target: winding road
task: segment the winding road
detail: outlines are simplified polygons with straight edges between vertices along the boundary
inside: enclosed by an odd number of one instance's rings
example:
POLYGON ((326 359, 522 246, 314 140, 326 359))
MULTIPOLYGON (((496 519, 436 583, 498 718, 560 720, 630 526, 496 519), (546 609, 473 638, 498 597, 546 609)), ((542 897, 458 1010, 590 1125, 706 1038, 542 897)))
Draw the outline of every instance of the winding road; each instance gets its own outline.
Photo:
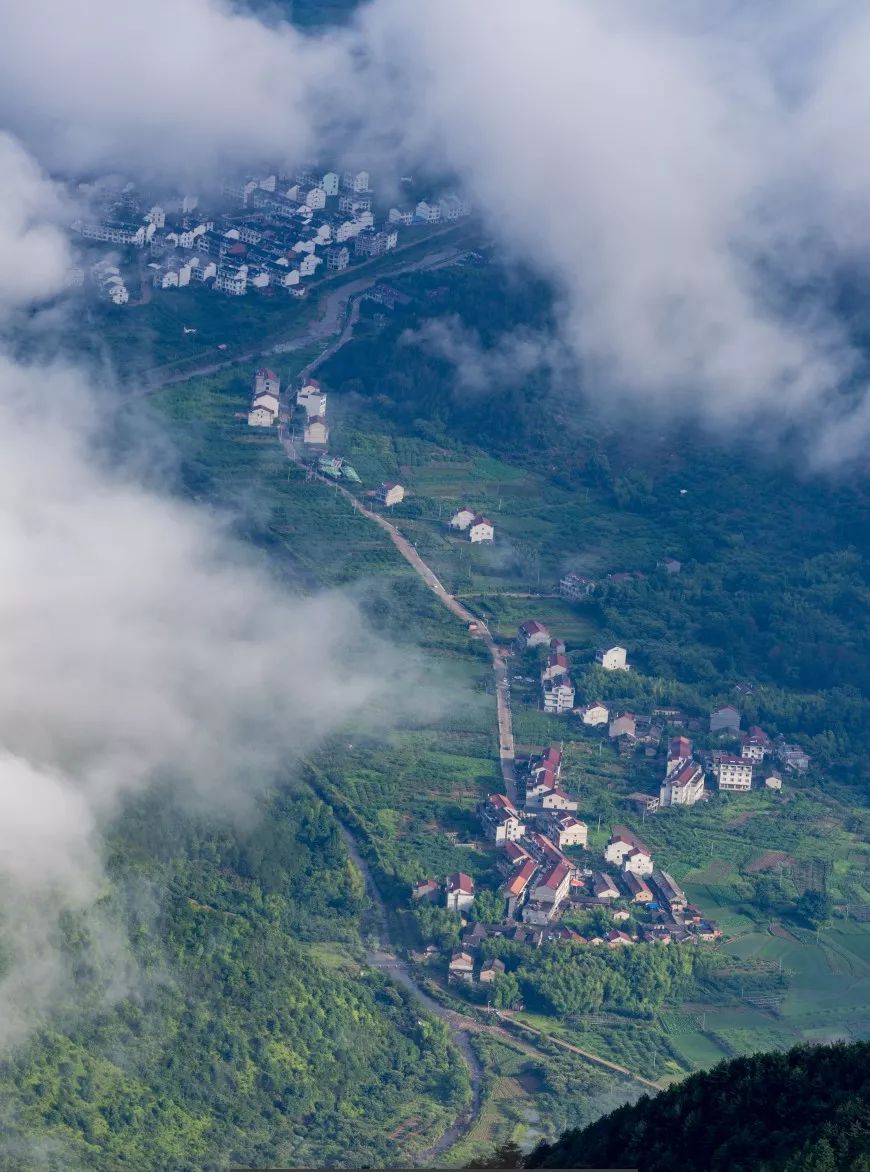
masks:
MULTIPOLYGON (((387 532, 396 548, 445 607, 468 628, 471 636, 482 639, 490 653, 496 686, 500 765, 506 792, 512 802, 517 802, 517 785, 515 761, 515 746, 512 728, 509 679, 504 649, 497 645, 486 623, 467 608, 445 588, 433 571, 420 556, 415 546, 401 534, 397 526, 380 514, 368 508, 348 489, 306 465, 286 424, 282 422, 278 429, 279 439, 291 460, 306 469, 308 475, 340 493, 357 512, 387 532)), ((305 370, 306 377, 324 359, 322 355, 305 370)), ((353 327, 348 326, 343 333, 343 337, 353 327)))
POLYGON ((446 1009, 430 996, 416 979, 408 963, 396 953, 390 935, 386 905, 375 883, 368 865, 361 855, 353 836, 343 824, 338 823, 349 857, 362 876, 371 906, 378 936, 378 949, 366 953, 366 961, 372 968, 388 971, 391 978, 415 995, 429 1012, 444 1022, 468 1069, 472 1091, 471 1103, 460 1114, 434 1145, 418 1155, 418 1163, 425 1165, 446 1151, 464 1135, 480 1110, 483 1072, 470 1041, 470 1030, 460 1015, 446 1009))

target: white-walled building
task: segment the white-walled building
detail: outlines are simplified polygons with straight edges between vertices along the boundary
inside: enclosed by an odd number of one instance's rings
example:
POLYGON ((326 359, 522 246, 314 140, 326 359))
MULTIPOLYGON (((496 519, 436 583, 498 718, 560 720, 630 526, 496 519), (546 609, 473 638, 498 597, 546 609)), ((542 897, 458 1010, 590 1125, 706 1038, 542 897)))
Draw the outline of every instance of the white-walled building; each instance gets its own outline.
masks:
POLYGON ((588 840, 588 826, 568 812, 559 812, 548 815, 546 823, 548 836, 553 840, 560 849, 576 846, 586 847, 588 840))
POLYGON ((471 906, 474 900, 474 892, 475 888, 473 879, 465 873, 457 872, 448 876, 446 883, 446 905, 449 910, 460 911, 471 906))
POLYGON ((712 772, 717 781, 719 790, 725 792, 749 792, 752 787, 753 766, 752 761, 726 753, 713 752, 712 757, 712 772))
POLYGON ((497 844, 516 841, 524 836, 526 828, 521 815, 508 798, 503 795, 496 794, 489 796, 481 811, 481 817, 486 837, 497 844))
POLYGON ((468 532, 469 540, 473 543, 479 543, 492 542, 494 539, 494 527, 491 521, 486 517, 482 515, 477 515, 473 519, 468 528, 468 532))
POLYGON ((264 427, 272 426, 276 417, 274 412, 264 405, 254 405, 248 414, 248 422, 249 426, 264 427))
POLYGON ((556 714, 563 714, 573 710, 575 698, 575 689, 569 677, 565 674, 545 680, 542 687, 543 697, 543 707, 545 712, 556 714))
POLYGON ((584 724, 590 726, 597 726, 609 722, 609 710, 607 706, 601 702, 594 702, 587 705, 580 710, 581 719, 584 724))
POLYGON ((414 213, 410 211, 404 211, 396 207, 389 209, 388 218, 388 222, 392 224, 409 226, 413 223, 414 213))
POLYGON ((596 662, 602 666, 605 670, 630 670, 626 660, 627 653, 625 648, 619 646, 615 646, 608 649, 603 649, 596 652, 596 662))
POLYGON ((604 856, 608 862, 618 865, 623 869, 637 875, 651 874, 653 868, 652 854, 648 847, 628 829, 614 826, 612 835, 605 849, 604 856))
POLYGON ((549 630, 541 623, 536 620, 528 620, 519 626, 516 643, 522 648, 527 649, 549 643, 551 636, 549 630))
POLYGON ((320 184, 326 196, 334 196, 338 194, 340 181, 338 174, 330 171, 324 174, 320 182, 320 184))
POLYGON ((322 188, 314 187, 305 192, 304 201, 305 205, 313 210, 319 210, 325 208, 326 198, 326 193, 322 188))
POLYGON ((404 487, 399 484, 392 482, 383 482, 376 491, 376 499, 385 507, 392 507, 397 504, 401 503, 405 495, 404 487))
POLYGON ((296 405, 305 409, 307 416, 326 416, 327 394, 321 388, 320 384, 314 380, 308 380, 302 388, 296 394, 296 405))
POLYGON ((307 422, 304 428, 303 437, 305 444, 315 446, 324 446, 328 444, 329 434, 329 430, 325 420, 322 416, 313 416, 308 418, 307 422))
POLYGON ((419 223, 438 223, 441 219, 441 208, 436 204, 432 204, 422 199, 416 206, 414 219, 419 223))
POLYGON ((216 272, 214 289, 231 296, 241 296, 246 294, 248 281, 248 269, 246 264, 238 267, 222 267, 216 272))
POLYGON ((280 393, 280 378, 271 368, 259 368, 255 373, 254 379, 253 392, 254 398, 267 394, 274 396, 276 403, 280 393))
POLYGON ((703 769, 697 762, 691 760, 684 763, 677 769, 666 777, 660 788, 660 807, 668 807, 682 805, 692 805, 703 797, 705 790, 703 769))

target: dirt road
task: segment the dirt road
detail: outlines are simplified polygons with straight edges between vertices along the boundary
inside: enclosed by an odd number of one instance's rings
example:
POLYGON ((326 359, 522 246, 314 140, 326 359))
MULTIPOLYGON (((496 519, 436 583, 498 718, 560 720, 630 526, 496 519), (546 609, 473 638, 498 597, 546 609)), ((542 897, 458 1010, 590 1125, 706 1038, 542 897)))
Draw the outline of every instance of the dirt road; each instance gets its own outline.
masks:
MULTIPOLYGON (((517 802, 517 785, 515 763, 515 748, 512 727, 509 680, 504 650, 497 645, 486 623, 468 609, 444 587, 433 571, 420 556, 415 546, 387 518, 363 505, 355 495, 343 486, 309 468, 309 475, 340 493, 358 513, 388 533, 395 547, 447 609, 468 627, 472 636, 483 640, 490 653, 496 686, 500 765, 507 795, 513 802, 517 802)), ((303 466, 302 456, 284 423, 278 429, 279 438, 291 460, 303 466)), ((311 364, 311 370, 319 364, 319 360, 311 364)))
POLYGON ((347 828, 339 824, 348 854, 361 875, 371 904, 378 947, 365 955, 370 967, 388 972, 391 978, 414 994, 432 1014, 444 1022, 468 1069, 472 1092, 471 1103, 432 1146, 418 1156, 417 1161, 425 1166, 456 1143, 467 1131, 479 1112, 481 1104, 482 1070, 470 1041, 469 1025, 462 1016, 446 1009, 429 995, 415 977, 408 963, 396 953, 390 935, 386 905, 375 883, 369 867, 361 855, 353 836, 347 828))

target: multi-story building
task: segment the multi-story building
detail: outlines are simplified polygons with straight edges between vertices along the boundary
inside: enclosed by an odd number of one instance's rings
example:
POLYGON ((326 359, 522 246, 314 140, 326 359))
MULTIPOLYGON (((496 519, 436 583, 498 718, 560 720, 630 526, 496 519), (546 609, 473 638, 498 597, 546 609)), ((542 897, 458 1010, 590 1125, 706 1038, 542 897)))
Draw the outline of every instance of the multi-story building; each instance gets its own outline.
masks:
POLYGON ((752 761, 726 753, 712 752, 712 772, 717 781, 719 790, 725 792, 748 792, 752 786, 753 766, 752 761))
POLYGON ((568 812, 549 813, 545 824, 549 835, 560 849, 575 846, 587 847, 588 838, 588 826, 568 812))
POLYGON ((682 805, 692 805, 705 795, 704 772, 701 766, 693 760, 689 760, 667 775, 661 786, 660 793, 660 807, 668 807, 682 805))
POLYGON ((626 660, 627 653, 625 648, 619 646, 615 646, 608 649, 602 649, 596 652, 596 662, 606 670, 630 670, 626 660))
POLYGON ((491 543, 494 539, 494 527, 492 522, 485 516, 478 514, 473 519, 468 528, 468 534, 470 542, 475 543, 491 543))
POLYGON ((562 714, 573 710, 575 699, 575 688, 566 673, 558 676, 544 680, 542 685, 544 711, 549 713, 562 714))
POLYGON ((481 818, 486 837, 496 843, 514 842, 523 837, 526 827, 520 814, 508 798, 502 795, 490 795, 481 808, 481 818))

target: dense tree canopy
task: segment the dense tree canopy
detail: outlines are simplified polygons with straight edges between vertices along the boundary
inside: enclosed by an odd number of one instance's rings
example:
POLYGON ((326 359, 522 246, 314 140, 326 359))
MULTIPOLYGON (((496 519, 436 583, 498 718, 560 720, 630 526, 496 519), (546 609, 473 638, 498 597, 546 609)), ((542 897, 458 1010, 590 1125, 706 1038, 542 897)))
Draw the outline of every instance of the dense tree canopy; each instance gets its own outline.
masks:
POLYGON ((644 1097, 634 1105, 622 1107, 582 1130, 567 1132, 557 1143, 540 1147, 526 1160, 526 1167, 637 1167, 642 1172, 835 1172, 865 1172, 870 1166, 870 1043, 798 1047, 786 1053, 769 1053, 723 1062, 710 1071, 698 1074, 652 1098, 644 1097))

